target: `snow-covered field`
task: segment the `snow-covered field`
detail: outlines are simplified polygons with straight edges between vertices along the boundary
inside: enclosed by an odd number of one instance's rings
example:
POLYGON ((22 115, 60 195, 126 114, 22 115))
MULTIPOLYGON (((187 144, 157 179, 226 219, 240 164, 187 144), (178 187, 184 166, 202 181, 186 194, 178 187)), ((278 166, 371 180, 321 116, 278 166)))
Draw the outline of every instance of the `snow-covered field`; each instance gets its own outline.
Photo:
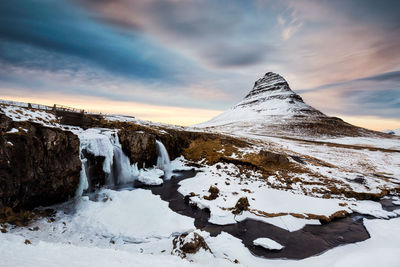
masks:
POLYGON ((400 128, 392 130, 386 130, 382 131, 382 132, 394 135, 400 136, 400 128))
POLYGON ((12 229, 7 233, 0 235, 0 266, 159 266, 238 266, 233 263, 237 259, 239 266, 375 266, 380 265, 397 267, 400 260, 400 247, 398 243, 400 236, 400 218, 388 220, 363 220, 371 238, 363 242, 338 247, 317 256, 298 261, 288 260, 270 260, 257 257, 252 255, 240 240, 224 232, 215 237, 211 237, 207 233, 198 231, 205 239, 212 253, 202 250, 184 259, 172 254, 172 237, 178 233, 194 230, 193 219, 174 213, 167 208, 167 203, 147 191, 138 189, 132 191, 112 192, 108 190, 100 192, 108 197, 107 201, 94 202, 84 198, 77 204, 75 212, 65 214, 60 210, 57 215, 54 222, 41 220, 28 227, 19 227, 12 229))
POLYGON ((51 113, 44 110, 37 110, 31 109, 27 107, 2 104, 0 104, 1 109, 7 117, 9 117, 14 121, 31 121, 39 123, 45 126, 52 127, 61 127, 55 115, 51 113))
MULTIPOLYGON (((268 177, 262 177, 258 171, 243 173, 235 164, 219 163, 209 166, 205 164, 195 176, 181 181, 177 192, 189 197, 191 203, 202 209, 206 208, 210 210, 209 222, 219 225, 233 224, 249 219, 265 222, 291 232, 297 231, 307 225, 320 225, 319 217, 329 217, 339 212, 358 213, 372 216, 376 219, 363 219, 371 238, 362 242, 337 247, 322 254, 298 261, 281 259, 271 260, 255 256, 246 248, 241 240, 225 232, 213 237, 208 233, 195 228, 194 219, 174 212, 168 207, 169 203, 152 194, 151 190, 137 189, 121 190, 102 189, 89 197, 80 195, 88 185, 84 174, 75 200, 53 207, 58 211, 53 219, 43 218, 25 227, 6 226, 7 233, 0 234, 0 266, 239 266, 377 266, 400 266, 400 205, 398 196, 392 196, 394 206, 399 204, 399 210, 386 211, 379 202, 349 198, 339 194, 326 198, 314 189, 324 190, 330 185, 366 193, 378 193, 385 189, 393 189, 400 185, 400 152, 400 143, 398 139, 382 138, 358 138, 354 137, 319 139, 313 141, 266 136, 237 131, 230 134, 250 141, 253 145, 240 150, 240 154, 231 156, 238 159, 248 154, 266 150, 300 158, 305 164, 296 163, 309 172, 288 175, 298 176, 299 182, 293 183, 287 191, 278 188, 283 185, 278 173, 273 173, 268 177), (189 254, 183 259, 174 253, 173 241, 176 236, 194 231, 203 237, 212 252, 202 249, 195 254, 189 254), (239 199, 245 197, 248 201, 248 209, 236 214, 232 212, 239 199), (210 186, 218 188, 217 198, 208 198, 210 186), (317 185, 323 178, 326 185, 317 185)), ((2 111, 15 121, 31 120, 47 126, 71 130, 81 139, 81 149, 105 158, 103 171, 110 176, 115 155, 119 158, 119 168, 124 171, 119 179, 123 183, 131 183, 136 179, 148 185, 158 185, 164 182, 160 177, 166 172, 159 167, 139 170, 123 153, 115 130, 105 129, 84 129, 59 124, 55 116, 45 111, 31 111, 25 107, 1 106, 2 111)), ((131 117, 115 115, 105 117, 110 121, 126 121, 148 126, 160 127, 164 125, 141 121, 131 117)), ((258 246, 277 248, 277 244, 260 235, 253 243, 258 246)), ((185 158, 181 157, 171 162, 171 169, 188 169, 185 158)), ((12 129, 9 133, 16 133, 21 129, 12 129)), ((183 129, 174 125, 173 129, 183 129)))

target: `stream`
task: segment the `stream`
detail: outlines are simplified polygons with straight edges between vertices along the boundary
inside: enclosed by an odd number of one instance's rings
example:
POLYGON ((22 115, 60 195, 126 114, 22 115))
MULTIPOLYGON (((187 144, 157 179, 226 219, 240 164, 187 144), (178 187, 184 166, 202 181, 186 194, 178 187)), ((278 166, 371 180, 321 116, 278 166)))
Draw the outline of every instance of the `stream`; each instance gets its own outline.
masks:
POLYGON ((355 213, 345 218, 337 219, 332 220, 330 223, 318 225, 307 225, 303 228, 297 231, 291 232, 273 225, 255 220, 249 219, 234 224, 224 225, 216 225, 208 222, 210 217, 210 213, 208 209, 200 209, 192 205, 178 192, 179 182, 185 179, 194 177, 198 171, 194 169, 182 171, 174 171, 170 180, 165 180, 163 184, 158 186, 149 186, 135 182, 135 187, 151 190, 153 194, 160 196, 162 200, 169 202, 169 208, 175 212, 195 219, 195 224, 196 228, 209 232, 212 236, 216 236, 223 231, 228 233, 240 239, 247 248, 255 255, 260 257, 271 258, 302 259, 323 253, 323 252, 338 246, 363 241, 369 238, 369 234, 363 224, 363 218, 374 218, 371 216, 367 216, 355 213), (258 246, 253 245, 253 240, 260 237, 264 237, 271 238, 285 247, 279 251, 268 250, 258 246))

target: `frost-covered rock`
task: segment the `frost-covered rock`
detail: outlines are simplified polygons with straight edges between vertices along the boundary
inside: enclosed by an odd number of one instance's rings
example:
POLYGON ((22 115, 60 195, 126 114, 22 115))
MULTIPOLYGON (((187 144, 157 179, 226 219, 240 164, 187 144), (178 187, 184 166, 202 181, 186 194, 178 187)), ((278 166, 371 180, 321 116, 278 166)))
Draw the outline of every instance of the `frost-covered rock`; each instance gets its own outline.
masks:
POLYGON ((197 253, 200 249, 202 249, 211 253, 213 253, 212 252, 203 237, 199 233, 195 232, 191 232, 189 233, 185 233, 174 238, 173 241, 173 249, 171 253, 179 256, 183 258, 184 258, 189 254, 193 254, 197 253))

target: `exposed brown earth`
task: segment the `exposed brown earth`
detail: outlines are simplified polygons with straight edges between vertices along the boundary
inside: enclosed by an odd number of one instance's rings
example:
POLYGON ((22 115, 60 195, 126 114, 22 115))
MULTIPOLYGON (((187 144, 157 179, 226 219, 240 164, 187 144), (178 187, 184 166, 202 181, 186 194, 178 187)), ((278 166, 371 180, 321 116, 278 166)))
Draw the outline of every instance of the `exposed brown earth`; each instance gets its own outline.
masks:
MULTIPOLYGON (((0 207, 0 224, 4 230, 1 232, 7 232, 7 227, 4 223, 20 226, 27 226, 33 220, 45 217, 49 220, 54 220, 53 217, 55 215, 55 211, 51 209, 39 210, 24 210, 14 211, 12 208, 3 206, 4 207, 0 207)), ((32 228, 33 231, 40 230, 37 228, 32 228)))
POLYGON ((315 219, 313 220, 318 220, 323 223, 328 223, 335 219, 342 218, 344 218, 350 215, 347 211, 343 210, 340 210, 334 213, 329 216, 319 215, 309 213, 305 214, 293 213, 288 213, 284 212, 278 213, 268 213, 263 211, 251 209, 249 211, 254 214, 258 216, 266 217, 270 218, 282 216, 290 215, 297 218, 310 220, 315 219))

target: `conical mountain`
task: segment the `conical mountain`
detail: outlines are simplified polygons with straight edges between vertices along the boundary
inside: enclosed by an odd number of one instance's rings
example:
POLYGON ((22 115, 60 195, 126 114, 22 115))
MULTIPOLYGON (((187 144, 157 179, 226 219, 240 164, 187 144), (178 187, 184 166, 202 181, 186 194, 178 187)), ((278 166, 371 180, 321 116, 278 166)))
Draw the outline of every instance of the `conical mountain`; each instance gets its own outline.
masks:
POLYGON ((197 125, 194 127, 213 129, 224 132, 239 134, 279 135, 292 136, 355 136, 376 135, 377 132, 367 130, 347 123, 338 118, 328 116, 316 109, 305 103, 302 98, 291 89, 287 81, 281 75, 271 72, 267 72, 264 76, 256 81, 252 89, 244 98, 244 99, 230 109, 208 121, 197 125))

